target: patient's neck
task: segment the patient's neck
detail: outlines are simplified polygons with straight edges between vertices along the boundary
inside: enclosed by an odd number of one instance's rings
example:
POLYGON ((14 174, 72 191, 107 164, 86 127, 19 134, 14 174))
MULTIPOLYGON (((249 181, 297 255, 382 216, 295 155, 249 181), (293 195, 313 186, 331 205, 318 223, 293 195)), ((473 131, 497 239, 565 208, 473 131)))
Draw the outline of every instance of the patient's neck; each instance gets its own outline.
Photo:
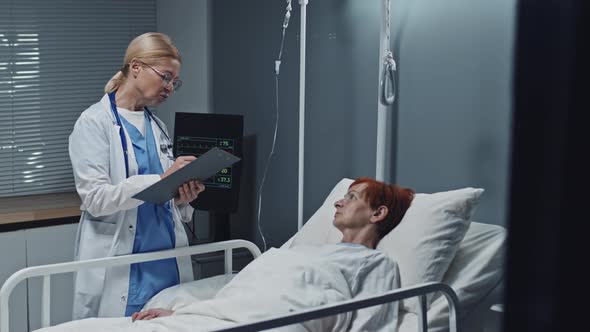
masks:
POLYGON ((345 243, 349 243, 358 244, 365 246, 372 249, 375 249, 377 244, 379 240, 375 230, 368 228, 364 228, 360 229, 341 229, 343 236, 341 242, 345 243))

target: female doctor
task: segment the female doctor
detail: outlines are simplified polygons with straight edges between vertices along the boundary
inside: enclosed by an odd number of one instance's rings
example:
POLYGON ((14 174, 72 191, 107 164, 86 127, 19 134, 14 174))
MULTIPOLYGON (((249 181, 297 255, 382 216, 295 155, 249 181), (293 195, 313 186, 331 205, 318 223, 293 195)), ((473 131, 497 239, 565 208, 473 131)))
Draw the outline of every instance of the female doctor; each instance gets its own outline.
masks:
MULTIPOLYGON (((191 221, 193 210, 190 204, 204 188, 203 184, 193 181, 180 185, 177 197, 161 206, 132 198, 132 196, 194 160, 194 156, 182 156, 173 161, 172 146, 165 125, 146 107, 160 105, 183 84, 179 78, 181 56, 167 35, 159 33, 145 33, 132 40, 127 49, 122 67, 105 86, 105 94, 99 102, 91 106, 80 115, 69 138, 69 150, 77 190, 82 202, 82 211, 76 242, 75 259, 81 260, 167 249, 189 245, 182 223, 191 221)), ((73 318, 129 316, 139 311, 150 298, 162 289, 194 279, 190 256, 104 269, 96 268, 79 271, 75 278, 75 288, 73 318)))

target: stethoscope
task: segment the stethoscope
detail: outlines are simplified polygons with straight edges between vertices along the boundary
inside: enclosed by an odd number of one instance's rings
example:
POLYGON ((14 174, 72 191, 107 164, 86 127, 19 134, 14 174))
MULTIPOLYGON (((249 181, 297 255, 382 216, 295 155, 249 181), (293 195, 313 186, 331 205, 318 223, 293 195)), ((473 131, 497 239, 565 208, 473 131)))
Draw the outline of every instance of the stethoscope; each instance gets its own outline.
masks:
MULTIPOLYGON (((119 133, 121 140, 123 150, 125 159, 126 178, 130 177, 129 176, 128 155, 128 147, 123 128, 117 109, 115 101, 115 92, 108 93, 112 112, 114 116, 119 127, 119 133)), ((145 111, 146 111, 151 123, 151 118, 155 122, 157 126, 165 137, 168 143, 160 144, 160 148, 161 152, 167 154, 168 158, 172 160, 174 159, 172 155, 172 148, 173 146, 169 137, 156 119, 148 108, 144 107, 145 111)))

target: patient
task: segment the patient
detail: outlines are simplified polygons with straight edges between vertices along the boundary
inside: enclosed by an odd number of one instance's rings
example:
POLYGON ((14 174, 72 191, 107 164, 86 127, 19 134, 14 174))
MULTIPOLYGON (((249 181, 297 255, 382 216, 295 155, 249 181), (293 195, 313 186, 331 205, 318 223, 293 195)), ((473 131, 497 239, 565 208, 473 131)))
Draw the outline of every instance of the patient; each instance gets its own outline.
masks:
MULTIPOLYGON (((89 319, 55 326, 46 331, 103 330, 138 331, 187 331, 216 329, 259 320, 317 306, 384 293, 399 287, 399 273, 397 264, 381 252, 375 249, 379 241, 399 223, 410 205, 414 194, 413 190, 395 185, 389 185, 367 178, 359 178, 351 184, 346 195, 334 203, 336 210, 332 223, 344 234, 340 244, 319 246, 296 245, 288 249, 272 248, 249 264, 211 299, 177 305, 173 308, 152 309, 132 314, 131 321, 127 318, 89 319)), ((389 303, 280 328, 289 331, 394 331, 397 325, 398 303, 389 303)))

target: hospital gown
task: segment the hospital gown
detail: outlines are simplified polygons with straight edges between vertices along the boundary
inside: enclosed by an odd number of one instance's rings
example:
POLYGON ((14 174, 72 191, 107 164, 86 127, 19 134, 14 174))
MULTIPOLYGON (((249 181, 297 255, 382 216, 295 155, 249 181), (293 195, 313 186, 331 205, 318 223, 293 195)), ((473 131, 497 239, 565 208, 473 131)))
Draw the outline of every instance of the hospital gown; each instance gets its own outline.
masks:
MULTIPOLYGON (((133 323, 127 318, 109 319, 89 319, 67 323, 39 331, 48 332, 86 331, 85 332, 109 330, 114 331, 206 331, 259 320, 321 305, 380 294, 399 287, 399 274, 397 264, 380 251, 368 249, 362 245, 342 244, 315 246, 297 246, 287 249, 271 249, 249 264, 215 295, 212 299, 175 305, 176 312, 171 316, 158 318, 148 321, 137 321, 133 323)), ((398 308, 397 302, 361 309, 353 313, 346 313, 275 329, 280 331, 395 331, 397 326, 398 308)))

